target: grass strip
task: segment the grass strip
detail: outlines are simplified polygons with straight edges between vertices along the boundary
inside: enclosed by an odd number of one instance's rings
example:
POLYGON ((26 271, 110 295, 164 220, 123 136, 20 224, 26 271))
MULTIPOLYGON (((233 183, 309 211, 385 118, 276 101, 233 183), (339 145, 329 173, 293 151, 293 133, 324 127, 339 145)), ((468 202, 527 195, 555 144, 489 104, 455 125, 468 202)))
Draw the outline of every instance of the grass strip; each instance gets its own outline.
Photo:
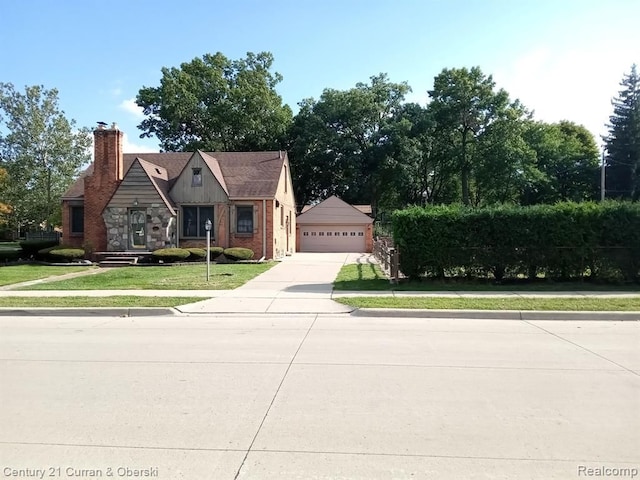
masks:
POLYGON ((56 308, 65 307, 173 307, 207 299, 200 297, 147 297, 125 296, 108 296, 106 297, 0 297, 0 308, 23 307, 37 308, 46 307, 56 308))
POLYGON ((69 267, 67 266, 52 266, 32 264, 20 265, 4 266, 0 267, 0 286, 47 278, 50 277, 85 271, 94 267, 88 266, 69 267))
POLYGON ((214 290, 233 289, 238 287, 274 266, 274 261, 260 264, 214 264, 210 266, 210 281, 206 281, 206 264, 202 263, 191 265, 161 266, 147 266, 115 268, 96 275, 85 276, 64 280, 48 282, 21 288, 19 290, 167 290, 214 290))
POLYGON ((640 285, 626 284, 602 284, 587 282, 558 282, 542 279, 531 281, 525 279, 521 281, 515 280, 499 284, 490 279, 468 279, 464 278, 440 280, 436 279, 425 279, 421 281, 412 281, 404 280, 398 284, 391 284, 383 272, 377 264, 350 264, 342 267, 334 282, 334 290, 339 291, 497 291, 566 291, 640 291, 640 285))
POLYGON ((520 310, 565 311, 640 311, 640 297, 636 298, 494 298, 459 298, 437 297, 353 297, 334 299, 340 303, 354 307, 361 308, 416 309, 438 310, 442 309, 479 310, 520 310))

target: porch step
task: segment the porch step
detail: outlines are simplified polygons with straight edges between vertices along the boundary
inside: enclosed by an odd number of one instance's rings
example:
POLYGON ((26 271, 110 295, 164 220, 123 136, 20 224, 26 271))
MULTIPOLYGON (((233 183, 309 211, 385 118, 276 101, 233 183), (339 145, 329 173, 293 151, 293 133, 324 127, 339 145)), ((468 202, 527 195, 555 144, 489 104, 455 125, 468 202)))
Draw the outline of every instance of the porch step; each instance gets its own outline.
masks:
POLYGON ((132 265, 138 263, 138 257, 114 256, 116 257, 106 257, 97 264, 101 267, 109 268, 118 267, 122 267, 132 265))

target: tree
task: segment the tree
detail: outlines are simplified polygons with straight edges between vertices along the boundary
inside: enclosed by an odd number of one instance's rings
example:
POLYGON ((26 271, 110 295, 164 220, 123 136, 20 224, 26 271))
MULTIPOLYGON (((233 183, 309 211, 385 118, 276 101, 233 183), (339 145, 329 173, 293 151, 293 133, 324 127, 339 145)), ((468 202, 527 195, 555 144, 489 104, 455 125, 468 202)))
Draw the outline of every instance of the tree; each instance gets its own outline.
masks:
POLYGON ((407 84, 390 82, 385 73, 371 77, 369 84, 361 83, 348 90, 325 89, 318 101, 307 99, 300 103, 300 110, 294 121, 290 134, 291 138, 290 151, 297 200, 301 204, 322 199, 335 193, 349 203, 371 203, 374 209, 391 182, 386 174, 392 170, 390 164, 393 151, 389 146, 390 138, 395 120, 405 95, 411 89, 407 84))
POLYGON ((636 200, 640 200, 640 77, 634 63, 629 74, 625 74, 620 84, 623 88, 619 93, 618 97, 612 100, 613 110, 608 127, 609 133, 604 139, 606 143, 606 193, 608 197, 636 200))
POLYGON ((460 175, 460 185, 463 204, 469 205, 471 201, 474 161, 475 152, 479 138, 493 122, 501 118, 506 118, 508 109, 520 109, 524 113, 519 104, 511 104, 507 92, 502 89, 495 91, 495 83, 491 76, 485 76, 478 66, 470 69, 464 68, 445 69, 435 77, 433 90, 428 92, 431 99, 429 106, 438 125, 436 135, 448 141, 448 156, 456 161, 460 175))
POLYGON ((583 126, 567 121, 551 124, 540 122, 529 122, 525 129, 524 136, 528 145, 535 153, 535 166, 537 175, 528 183, 522 193, 521 201, 523 204, 554 203, 560 201, 573 201, 577 202, 596 199, 599 186, 599 154, 593 135, 583 126))
POLYGON ((81 166, 90 160, 91 135, 88 129, 75 127, 75 120, 68 120, 58 106, 58 93, 56 89, 48 90, 41 86, 26 87, 25 93, 17 92, 12 84, 0 83, 0 167, 6 171, 8 179, 0 197, 0 202, 10 206, 9 220, 16 230, 24 226, 45 224, 49 227, 60 223, 60 197, 78 175, 81 166))
POLYGON ((278 149, 284 145, 285 135, 292 118, 291 108, 284 105, 275 88, 282 79, 280 74, 271 72, 273 57, 271 53, 263 52, 256 54, 248 52, 246 58, 232 61, 219 52, 214 55, 206 54, 187 63, 182 63, 179 68, 163 68, 159 87, 142 87, 137 96, 136 103, 143 108, 146 117, 139 126, 142 131, 141 138, 155 136, 159 139, 161 148, 167 151, 191 151, 198 149, 209 151, 252 151, 278 149))

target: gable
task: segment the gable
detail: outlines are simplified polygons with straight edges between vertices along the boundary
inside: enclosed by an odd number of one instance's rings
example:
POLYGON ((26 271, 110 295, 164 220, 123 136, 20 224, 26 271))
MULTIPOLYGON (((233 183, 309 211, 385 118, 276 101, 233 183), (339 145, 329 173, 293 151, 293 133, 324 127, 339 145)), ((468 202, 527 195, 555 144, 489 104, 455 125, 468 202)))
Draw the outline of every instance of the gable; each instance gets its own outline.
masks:
POLYGON ((301 225, 304 224, 369 224, 373 223, 373 219, 361 212, 359 210, 335 196, 332 196, 311 208, 297 217, 297 223, 301 225))
POLYGON ((175 212, 174 207, 162 192, 163 182, 166 186, 167 180, 167 174, 165 170, 152 164, 144 165, 141 160, 136 159, 127 171, 121 183, 114 193, 108 205, 110 207, 131 208, 136 202, 141 205, 158 204, 163 204, 167 206, 173 215, 175 212))
POLYGON ((205 204, 222 203, 227 202, 229 198, 225 181, 223 177, 217 160, 211 156, 198 151, 192 155, 182 170, 175 182, 170 191, 170 196, 176 203, 183 204, 205 204), (199 171, 200 178, 196 180, 196 175, 199 171))

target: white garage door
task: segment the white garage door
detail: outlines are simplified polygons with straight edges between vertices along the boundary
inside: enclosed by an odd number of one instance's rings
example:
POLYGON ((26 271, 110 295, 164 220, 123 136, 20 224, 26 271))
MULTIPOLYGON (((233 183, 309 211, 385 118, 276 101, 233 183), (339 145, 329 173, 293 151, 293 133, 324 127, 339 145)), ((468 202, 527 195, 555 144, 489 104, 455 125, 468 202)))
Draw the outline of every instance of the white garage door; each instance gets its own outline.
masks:
POLYGON ((362 225, 355 225, 351 226, 343 225, 300 225, 301 243, 301 252, 365 252, 365 238, 366 226, 362 225))

